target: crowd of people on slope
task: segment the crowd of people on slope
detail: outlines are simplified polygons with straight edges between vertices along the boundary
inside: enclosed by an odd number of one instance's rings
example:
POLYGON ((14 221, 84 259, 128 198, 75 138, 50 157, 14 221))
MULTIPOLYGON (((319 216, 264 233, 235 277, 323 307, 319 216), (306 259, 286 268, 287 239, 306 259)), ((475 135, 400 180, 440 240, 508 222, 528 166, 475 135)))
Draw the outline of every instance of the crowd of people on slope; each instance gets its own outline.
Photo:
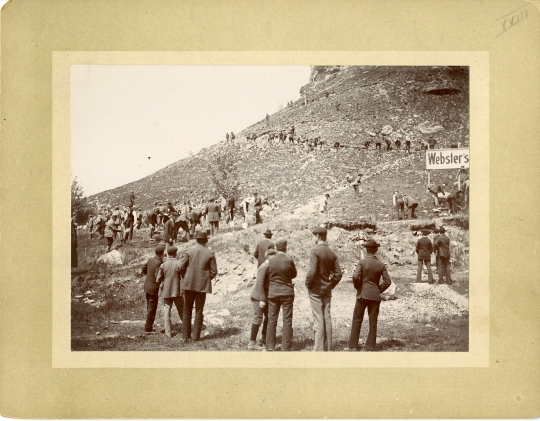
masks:
MULTIPOLYGON (((196 236, 197 244, 178 256, 178 249, 160 244, 155 248, 155 255, 143 266, 141 274, 146 276, 144 286, 147 305, 145 334, 153 334, 159 298, 163 299, 163 332, 169 337, 174 336, 171 327, 171 312, 173 303, 181 319, 182 342, 200 341, 203 323, 206 294, 212 294, 212 281, 218 273, 215 253, 207 248, 208 236, 205 231, 199 231, 196 236), (192 325, 193 308, 196 316, 192 325)), ((272 232, 268 230, 262 234, 266 237, 258 243, 253 254, 257 263, 257 276, 249 297, 253 313, 247 350, 275 351, 278 319, 282 316, 281 351, 291 351, 293 339, 293 311, 297 273, 296 264, 287 253, 288 240, 282 237, 272 241, 272 232)), ((309 296, 314 325, 314 351, 330 351, 334 350, 331 310, 332 291, 342 279, 342 273, 337 256, 327 243, 327 228, 319 226, 312 231, 315 243, 310 253, 307 273, 304 282, 309 296)), ((382 294, 392 283, 386 267, 376 256, 379 245, 373 238, 363 243, 367 254, 359 260, 352 276, 353 283, 356 293, 350 333, 347 346, 344 351, 360 351, 359 338, 363 319, 367 309, 369 328, 364 350, 376 351, 377 324, 382 294)), ((431 232, 424 229, 416 247, 418 261, 417 282, 421 282, 422 269, 425 264, 428 270, 428 283, 434 283, 431 268, 431 254, 435 253, 440 283, 452 284, 450 272, 450 240, 441 226, 432 242, 428 236, 431 232)))

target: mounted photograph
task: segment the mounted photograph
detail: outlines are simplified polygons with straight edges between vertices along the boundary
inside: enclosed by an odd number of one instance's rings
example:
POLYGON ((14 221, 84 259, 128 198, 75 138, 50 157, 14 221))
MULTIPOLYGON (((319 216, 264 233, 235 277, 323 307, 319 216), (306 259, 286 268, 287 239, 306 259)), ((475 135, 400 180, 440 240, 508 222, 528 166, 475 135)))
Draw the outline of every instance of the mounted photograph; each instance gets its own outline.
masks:
POLYGON ((70 352, 105 351, 380 352, 468 353, 469 345, 469 260, 470 66, 337 65, 135 65, 76 64, 71 66, 71 222, 71 237, 70 352))

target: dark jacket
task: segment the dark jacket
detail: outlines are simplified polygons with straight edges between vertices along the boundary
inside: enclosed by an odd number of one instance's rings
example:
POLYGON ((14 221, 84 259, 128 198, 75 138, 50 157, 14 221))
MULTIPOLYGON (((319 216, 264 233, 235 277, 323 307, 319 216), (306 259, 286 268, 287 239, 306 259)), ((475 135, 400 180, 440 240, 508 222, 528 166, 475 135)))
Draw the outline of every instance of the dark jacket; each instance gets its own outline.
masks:
POLYGON ((195 224, 195 225, 200 223, 200 220, 203 214, 203 211, 199 209, 193 209, 189 215, 189 217, 190 223, 195 224))
POLYGON ((261 210, 262 208, 262 200, 260 196, 259 196, 255 198, 254 203, 254 208, 258 210, 261 210))
POLYGON ((274 244, 273 243, 270 239, 266 238, 262 240, 257 244, 254 254, 254 257, 258 259, 258 267, 260 267, 262 263, 266 260, 265 253, 268 249, 274 248, 274 244))
POLYGON ((331 294, 332 289, 339 283, 342 277, 342 273, 337 256, 326 243, 319 243, 310 251, 310 261, 305 283, 309 292, 326 296, 331 294))
POLYGON ((268 296, 268 262, 264 261, 259 267, 257 273, 256 281, 253 287, 251 294, 251 298, 260 301, 266 301, 268 296))
POLYGON ((411 196, 407 195, 403 195, 403 199, 404 203, 407 208, 410 208, 414 206, 417 207, 418 205, 418 204, 411 196))
POLYGON ((269 258, 268 269, 268 278, 265 287, 268 291, 268 298, 272 298, 280 296, 289 296, 294 295, 294 286, 292 281, 297 275, 297 271, 293 260, 284 253, 283 252, 279 252, 270 259, 269 258))
POLYGON ((416 246, 416 251, 419 260, 430 260, 431 258, 431 253, 433 252, 433 248, 431 240, 426 236, 424 236, 418 240, 416 246))
POLYGON ((391 284, 391 280, 387 272, 385 264, 378 260, 376 256, 369 254, 365 258, 360 260, 353 275, 353 284, 357 291, 356 299, 363 298, 369 300, 380 301, 381 297, 380 294, 386 290, 391 284), (383 278, 383 282, 381 285, 380 283, 381 276, 383 278))
POLYGON ((198 244, 187 250, 180 260, 180 272, 184 278, 182 281, 182 290, 186 290, 199 292, 212 293, 212 289, 211 280, 217 275, 217 265, 215 256, 213 252, 203 245, 198 244))
POLYGON ((440 257, 450 258, 450 241, 449 237, 444 234, 440 234, 442 235, 438 235, 434 242, 434 247, 440 257))
POLYGON ((159 289, 156 279, 157 273, 160 267, 163 262, 162 259, 157 256, 152 256, 142 268, 142 273, 146 275, 144 286, 144 292, 153 295, 158 295, 159 289))
POLYGON ((221 215, 221 211, 220 207, 217 203, 211 202, 206 205, 204 212, 207 216, 207 221, 210 222, 219 222, 221 215))
POLYGON ((173 219, 169 219, 165 224, 163 238, 166 243, 170 241, 168 240, 173 240, 175 236, 175 223, 173 219))

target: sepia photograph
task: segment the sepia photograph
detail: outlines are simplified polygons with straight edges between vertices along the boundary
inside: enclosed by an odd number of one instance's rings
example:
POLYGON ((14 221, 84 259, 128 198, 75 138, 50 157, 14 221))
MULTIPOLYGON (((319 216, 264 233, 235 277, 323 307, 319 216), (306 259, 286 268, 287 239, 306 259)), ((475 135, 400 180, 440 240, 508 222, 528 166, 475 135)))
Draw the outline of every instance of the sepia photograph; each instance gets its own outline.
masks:
POLYGON ((335 65, 288 66, 160 65, 116 65, 76 64, 71 67, 71 351, 232 351, 257 352, 316 351, 351 352, 469 352, 469 189, 470 97, 469 66, 335 65))

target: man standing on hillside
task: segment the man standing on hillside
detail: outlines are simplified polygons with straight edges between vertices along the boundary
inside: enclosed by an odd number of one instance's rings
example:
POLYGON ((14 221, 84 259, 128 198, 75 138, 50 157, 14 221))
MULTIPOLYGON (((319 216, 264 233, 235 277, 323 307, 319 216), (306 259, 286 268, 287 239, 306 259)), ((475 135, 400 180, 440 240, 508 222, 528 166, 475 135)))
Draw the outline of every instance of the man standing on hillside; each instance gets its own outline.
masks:
POLYGON ((219 223, 221 216, 221 210, 218 204, 216 203, 214 198, 211 198, 205 208, 204 213, 207 217, 207 221, 210 226, 210 230, 211 235, 216 234, 219 228, 219 223))
POLYGON ((395 210, 395 219, 398 220, 404 219, 404 203, 403 196, 399 191, 395 190, 393 193, 393 203, 395 210))
POLYGON ((258 243, 255 249, 254 256, 258 261, 258 267, 260 267, 262 263, 266 260, 265 254, 266 250, 274 248, 274 243, 270 240, 272 236, 272 231, 268 229, 262 234, 266 237, 258 243))
POLYGON ((410 148, 411 144, 410 137, 408 136, 406 136, 405 141, 405 151, 409 156, 410 154, 410 148))
POLYGON ((141 273, 146 276, 144 286, 144 291, 146 295, 147 311, 145 329, 146 334, 153 332, 153 326, 158 306, 159 295, 159 285, 156 276, 160 267, 163 262, 163 255, 166 247, 162 244, 157 245, 155 248, 155 256, 150 258, 142 268, 141 273))
POLYGON ((292 327, 294 292, 294 286, 292 281, 297 275, 297 271, 293 260, 286 255, 287 245, 287 239, 280 238, 275 241, 275 246, 278 253, 269 260, 267 283, 264 288, 268 291, 267 299, 269 308, 268 313, 269 320, 267 334, 267 351, 274 351, 275 348, 277 323, 281 307, 283 308, 282 351, 290 351, 292 346, 293 329, 292 327))
POLYGON ((183 293, 181 289, 181 280, 179 267, 180 262, 176 259, 177 253, 177 249, 174 245, 167 250, 168 258, 159 268, 157 276, 157 283, 160 284, 159 291, 159 297, 164 299, 164 305, 163 316, 165 333, 167 337, 171 337, 171 332, 170 319, 173 302, 176 307, 181 321, 183 317, 184 304, 183 293))
POLYGON ((182 336, 184 341, 192 340, 199 341, 203 322, 203 311, 206 298, 206 294, 212 294, 212 286, 211 282, 217 273, 217 265, 214 253, 206 247, 208 240, 206 231, 199 231, 196 237, 197 245, 187 250, 180 260, 180 273, 183 277, 182 286, 185 301, 184 306, 182 336), (196 311, 193 329, 193 336, 191 331, 192 325, 191 321, 194 306, 196 311))
POLYGON ((228 143, 229 139, 229 134, 227 131, 226 136, 226 140, 228 143))
POLYGON ((252 289, 251 296, 251 300, 254 314, 251 328, 250 339, 248 346, 248 350, 262 350, 266 345, 266 339, 268 320, 268 305, 267 301, 268 291, 265 287, 268 274, 268 260, 278 252, 272 247, 265 251, 263 263, 259 267, 257 273, 256 281, 252 289), (262 323, 262 337, 260 345, 256 343, 256 340, 259 328, 262 323))
POLYGON ((268 113, 267 113, 265 118, 267 126, 268 124, 269 126, 269 117, 268 113))
POLYGON ((235 140, 235 135, 232 131, 230 136, 231 140, 235 140))
POLYGON ((176 211, 171 214, 171 218, 167 220, 164 227, 163 240, 164 240, 167 247, 167 252, 169 248, 169 247, 173 247, 175 235, 175 220, 177 216, 177 215, 176 211))
POLYGON ((229 219, 230 221, 234 221, 235 205, 235 198, 233 197, 229 197, 227 201, 227 206, 229 215, 229 219))
POLYGON ((446 236, 444 226, 439 229, 440 236, 439 234, 434 240, 434 247, 437 253, 438 279, 439 284, 444 283, 443 278, 446 277, 446 283, 450 285, 452 284, 450 269, 450 240, 448 236, 446 236))
POLYGON ((332 351, 333 346, 332 337, 331 302, 331 292, 340 281, 342 277, 342 273, 337 256, 329 247, 326 242, 327 234, 327 229, 322 227, 316 227, 312 232, 316 239, 316 244, 310 253, 309 268, 306 277, 305 284, 309 294, 314 321, 314 346, 313 351, 332 351))
POLYGON ((323 214, 327 214, 328 210, 328 199, 330 198, 330 194, 328 193, 327 193, 320 199, 319 208, 319 212, 323 214))
POLYGON ((433 251, 432 243, 428 236, 429 230, 424 229, 420 232, 422 232, 422 236, 417 242, 416 247, 416 251, 418 258, 418 262, 416 282, 421 282, 421 279, 423 266, 425 263, 428 273, 428 283, 433 285, 433 279, 431 267, 431 255, 433 251))
POLYGON ((146 223, 147 222, 150 226, 149 235, 148 239, 152 239, 157 225, 158 219, 157 211, 154 209, 147 217, 146 223))
POLYGON ((254 192, 254 200, 255 220, 255 224, 260 224, 262 223, 262 219, 260 215, 260 213, 263 207, 262 206, 262 199, 258 194, 257 192, 254 192))
POLYGON ((405 215, 406 215, 406 219, 414 219, 416 218, 415 211, 418 206, 418 204, 411 196, 407 195, 403 195, 402 198, 403 196, 404 205, 406 210, 405 215))
POLYGON ((381 295, 391 284, 391 280, 388 274, 385 264, 379 261, 375 255, 380 245, 371 238, 364 245, 367 252, 367 256, 360 260, 353 275, 353 285, 357 291, 355 308, 354 309, 349 343, 345 351, 353 351, 358 349, 358 343, 363 319, 366 307, 368 311, 369 323, 369 331, 364 347, 366 351, 376 351, 377 324, 381 299, 381 295), (384 281, 380 284, 381 276, 384 281))

